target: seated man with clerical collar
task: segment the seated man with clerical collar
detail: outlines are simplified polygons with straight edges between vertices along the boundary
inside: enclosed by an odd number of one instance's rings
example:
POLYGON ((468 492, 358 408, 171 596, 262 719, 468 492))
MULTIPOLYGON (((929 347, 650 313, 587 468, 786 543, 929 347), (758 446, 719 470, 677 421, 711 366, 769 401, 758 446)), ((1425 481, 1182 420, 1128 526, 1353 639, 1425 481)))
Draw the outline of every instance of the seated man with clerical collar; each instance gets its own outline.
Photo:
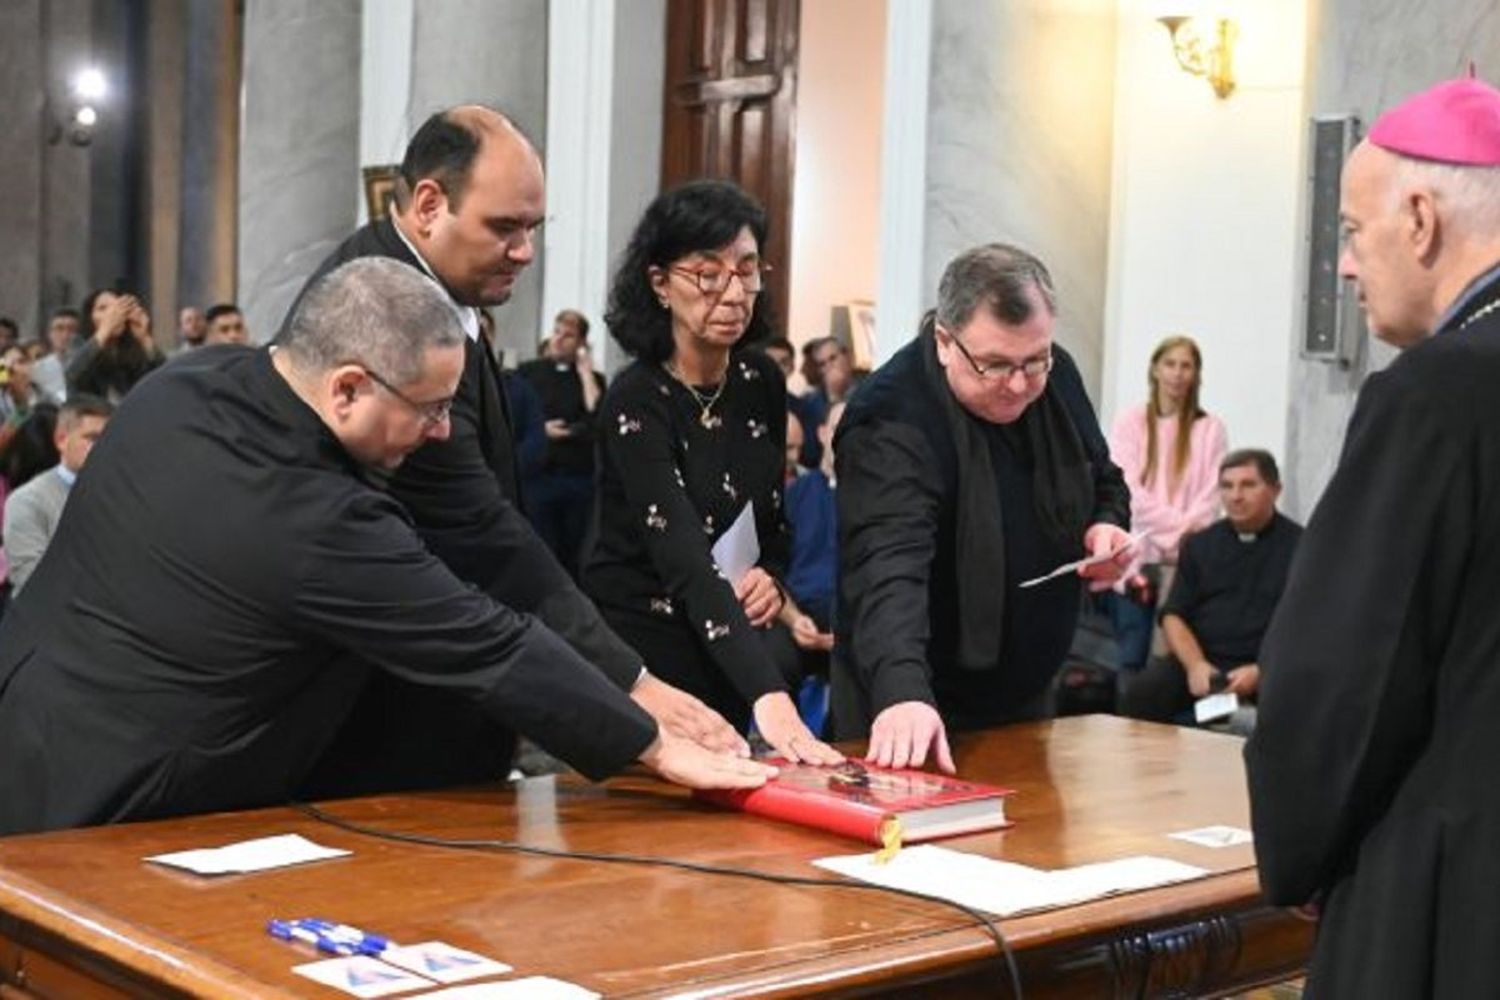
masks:
POLYGON ((1302 527, 1275 509, 1282 489, 1275 459, 1264 450, 1246 449, 1230 453, 1220 465, 1220 494, 1227 516, 1184 540, 1175 577, 1160 615, 1169 655, 1155 658, 1126 686, 1120 701, 1120 714, 1164 723, 1187 718, 1196 700, 1223 689, 1245 700, 1254 700, 1260 681, 1259 649, 1286 583, 1302 527))

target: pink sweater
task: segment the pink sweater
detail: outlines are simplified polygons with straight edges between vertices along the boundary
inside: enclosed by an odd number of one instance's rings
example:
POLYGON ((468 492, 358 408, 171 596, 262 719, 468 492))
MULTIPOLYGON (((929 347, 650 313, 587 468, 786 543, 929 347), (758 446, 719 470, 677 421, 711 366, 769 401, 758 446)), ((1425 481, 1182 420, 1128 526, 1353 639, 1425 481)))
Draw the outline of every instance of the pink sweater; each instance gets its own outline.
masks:
POLYGON ((1131 493, 1132 532, 1147 532, 1135 562, 1122 580, 1131 577, 1143 563, 1175 563, 1183 535, 1210 525, 1219 512, 1218 483, 1219 465, 1227 451, 1226 432, 1220 419, 1206 414, 1193 423, 1188 460, 1175 494, 1168 494, 1168 472, 1176 442, 1178 417, 1156 419, 1157 463, 1151 481, 1142 486, 1141 475, 1147 456, 1146 404, 1139 405, 1121 413, 1113 425, 1110 441, 1111 458, 1122 469, 1131 493))

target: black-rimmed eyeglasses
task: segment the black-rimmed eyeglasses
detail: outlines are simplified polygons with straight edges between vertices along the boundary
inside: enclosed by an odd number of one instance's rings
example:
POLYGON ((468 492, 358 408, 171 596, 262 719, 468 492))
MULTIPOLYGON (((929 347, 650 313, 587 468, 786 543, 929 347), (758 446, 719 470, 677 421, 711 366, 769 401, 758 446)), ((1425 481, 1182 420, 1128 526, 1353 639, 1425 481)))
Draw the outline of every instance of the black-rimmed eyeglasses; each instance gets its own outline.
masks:
POLYGON ((984 364, 979 363, 955 334, 943 328, 938 329, 951 340, 980 379, 1008 382, 1019 372, 1028 380, 1038 379, 1049 373, 1053 365, 1053 356, 1049 348, 1048 353, 1018 362, 1000 361, 984 364))
POLYGON ((385 378, 366 365, 361 365, 366 374, 374 382, 404 404, 422 419, 425 424, 436 426, 449 418, 454 400, 452 396, 443 399, 424 403, 412 399, 385 378))

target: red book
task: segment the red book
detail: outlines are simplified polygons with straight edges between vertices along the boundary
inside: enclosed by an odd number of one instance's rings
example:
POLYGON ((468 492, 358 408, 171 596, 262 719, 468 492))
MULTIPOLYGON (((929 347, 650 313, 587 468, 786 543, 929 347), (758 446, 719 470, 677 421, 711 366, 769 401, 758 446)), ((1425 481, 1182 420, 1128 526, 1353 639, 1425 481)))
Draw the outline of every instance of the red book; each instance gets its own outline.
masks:
POLYGON ((835 767, 818 767, 772 759, 766 762, 780 767, 779 775, 759 788, 748 790, 698 790, 694 796, 714 803, 771 818, 813 827, 880 845, 887 842, 883 835, 892 821, 899 824, 899 841, 911 843, 1008 826, 1003 803, 1011 789, 957 779, 925 771, 885 769, 852 762, 835 767))

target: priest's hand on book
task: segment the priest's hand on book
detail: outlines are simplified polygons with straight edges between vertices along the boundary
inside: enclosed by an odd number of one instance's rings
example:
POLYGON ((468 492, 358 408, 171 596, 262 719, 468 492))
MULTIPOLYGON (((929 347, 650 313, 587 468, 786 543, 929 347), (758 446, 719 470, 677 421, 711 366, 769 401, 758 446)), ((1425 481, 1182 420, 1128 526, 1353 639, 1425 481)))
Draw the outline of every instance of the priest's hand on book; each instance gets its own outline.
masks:
POLYGON ((710 752, 696 743, 675 736, 665 730, 659 730, 658 736, 639 757, 640 762, 665 780, 693 789, 743 789, 760 787, 779 772, 775 767, 753 760, 728 754, 710 752))
POLYGON ((749 745, 725 719, 697 698, 644 671, 630 693, 631 698, 654 718, 660 727, 672 734, 698 744, 710 752, 727 753, 742 757, 749 757, 749 745))
POLYGON ((843 755, 814 736, 801 719, 791 698, 783 691, 760 696, 754 704, 753 711, 756 728, 762 738, 779 755, 794 763, 805 763, 817 765, 834 765, 844 762, 843 755))
POLYGON ((872 727, 868 751, 865 759, 882 767, 905 768, 920 768, 924 766, 930 749, 939 768, 949 774, 956 773, 942 718, 934 706, 920 701, 905 701, 888 707, 877 716, 872 727))

